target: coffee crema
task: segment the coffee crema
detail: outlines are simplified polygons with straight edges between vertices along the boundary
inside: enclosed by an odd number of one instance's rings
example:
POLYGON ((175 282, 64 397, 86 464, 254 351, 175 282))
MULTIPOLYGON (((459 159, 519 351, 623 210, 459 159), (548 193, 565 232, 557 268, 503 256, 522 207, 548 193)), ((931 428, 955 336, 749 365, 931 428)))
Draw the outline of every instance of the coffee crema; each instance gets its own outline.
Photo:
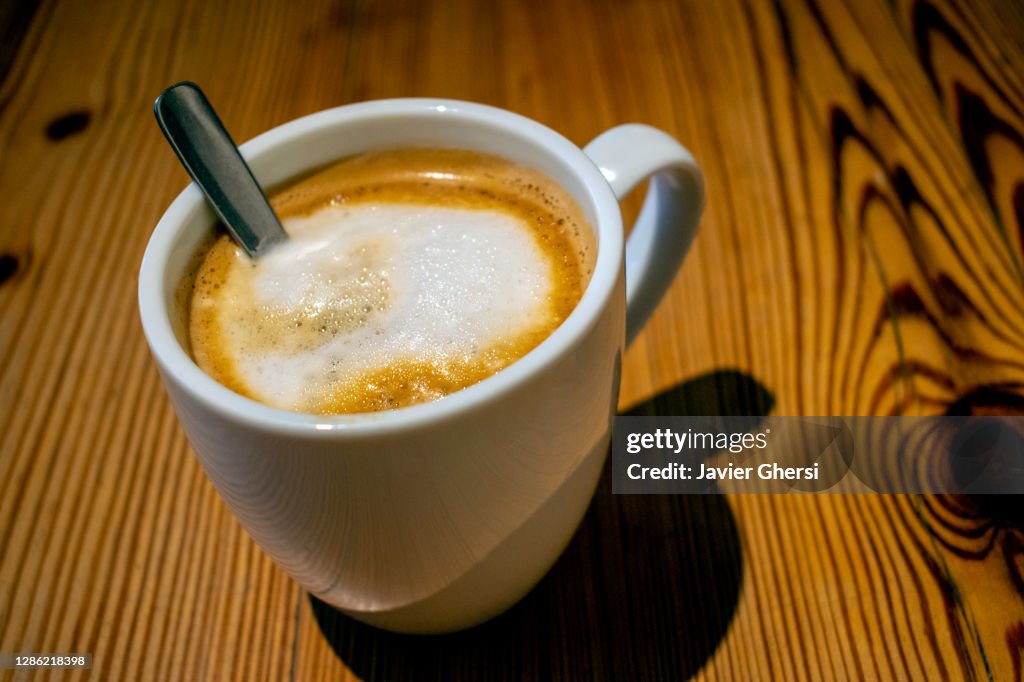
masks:
POLYGON ((532 350, 556 329, 578 304, 592 271, 596 251, 594 235, 573 198, 547 176, 498 157, 461 150, 407 148, 352 156, 274 193, 270 200, 290 237, 254 262, 226 235, 216 237, 194 275, 189 310, 189 332, 194 357, 201 368, 229 389, 274 407, 317 414, 359 413, 392 409, 441 398, 491 376, 532 350))

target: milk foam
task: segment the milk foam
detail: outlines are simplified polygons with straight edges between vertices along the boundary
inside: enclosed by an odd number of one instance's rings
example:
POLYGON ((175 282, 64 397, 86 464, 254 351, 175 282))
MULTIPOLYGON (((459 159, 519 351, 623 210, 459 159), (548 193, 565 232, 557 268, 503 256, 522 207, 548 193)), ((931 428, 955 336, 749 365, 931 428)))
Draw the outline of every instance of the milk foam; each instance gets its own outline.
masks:
POLYGON ((531 329, 551 324, 548 298, 553 288, 552 269, 533 232, 516 217, 499 211, 454 209, 437 205, 366 204, 325 207, 309 215, 284 220, 290 238, 253 264, 241 252, 217 292, 221 327, 229 340, 236 375, 256 400, 288 409, 307 410, 338 387, 402 362, 426 362, 443 371, 447 363, 479 363, 482 351, 531 329))
POLYGON ((593 232, 572 196, 542 173, 495 156, 466 150, 431 148, 395 148, 350 156, 273 192, 271 203, 291 237, 254 263, 223 233, 212 242, 191 280, 189 331, 193 356, 201 368, 231 390, 276 407, 318 414, 354 413, 393 409, 437 399, 486 379, 528 353, 552 333, 576 307, 592 271, 596 250, 593 232))

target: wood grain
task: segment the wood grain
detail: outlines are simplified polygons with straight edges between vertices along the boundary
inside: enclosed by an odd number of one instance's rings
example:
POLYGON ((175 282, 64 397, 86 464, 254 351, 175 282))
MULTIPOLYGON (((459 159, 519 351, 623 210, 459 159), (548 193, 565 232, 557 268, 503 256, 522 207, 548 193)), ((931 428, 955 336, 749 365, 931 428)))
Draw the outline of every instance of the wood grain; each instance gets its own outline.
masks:
POLYGON ((763 386, 778 414, 921 414, 1024 411, 1024 7, 1012 2, 757 0, 513 1, 431 0, 181 3, 52 0, 4 5, 0 16, 0 651, 93 651, 92 673, 0 673, 0 679, 598 679, 1021 679, 1024 654, 1024 534, 1020 504, 1010 500, 899 496, 740 497, 642 502, 599 491, 593 510, 563 561, 527 600, 490 629, 432 646, 367 631, 315 605, 251 543, 207 482, 175 421, 139 328, 134 289, 139 261, 152 226, 186 179, 153 123, 149 104, 161 88, 180 79, 200 81, 238 140, 324 107, 391 96, 446 96, 495 104, 543 121, 581 145, 613 124, 636 120, 664 128, 688 145, 706 170, 709 201, 700 234, 671 292, 624 360, 621 405, 629 408, 662 393, 682 405, 753 406, 763 386), (468 656, 466 645, 494 656, 468 656))

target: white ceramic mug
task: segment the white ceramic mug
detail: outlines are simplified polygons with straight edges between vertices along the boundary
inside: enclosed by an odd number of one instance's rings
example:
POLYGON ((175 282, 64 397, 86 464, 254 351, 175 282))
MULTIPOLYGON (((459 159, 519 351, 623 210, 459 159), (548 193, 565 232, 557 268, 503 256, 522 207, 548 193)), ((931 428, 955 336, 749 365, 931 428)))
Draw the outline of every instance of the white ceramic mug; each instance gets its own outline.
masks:
POLYGON ((583 150, 541 124, 500 109, 458 101, 398 99, 348 105, 304 117, 271 130, 241 147, 260 184, 271 186, 348 155, 372 149, 411 146, 453 147, 493 153, 544 172, 574 195, 597 234, 598 254, 592 279, 573 313, 543 343, 500 373, 438 401, 380 413, 332 416, 292 413, 260 404, 230 391, 202 372, 188 354, 186 317, 176 293, 195 254, 216 221, 194 184, 185 189, 163 215, 151 238, 140 269, 139 304, 145 334, 188 439, 217 490, 257 543, 306 590, 365 623, 400 632, 446 632, 478 624, 511 606, 538 582, 566 546, 587 508, 605 459, 618 392, 621 353, 657 304, 675 274, 693 237, 703 204, 703 179, 691 155, 667 134, 643 125, 624 125, 602 134, 583 150), (649 175, 653 177, 645 204, 625 248, 618 200, 649 175))

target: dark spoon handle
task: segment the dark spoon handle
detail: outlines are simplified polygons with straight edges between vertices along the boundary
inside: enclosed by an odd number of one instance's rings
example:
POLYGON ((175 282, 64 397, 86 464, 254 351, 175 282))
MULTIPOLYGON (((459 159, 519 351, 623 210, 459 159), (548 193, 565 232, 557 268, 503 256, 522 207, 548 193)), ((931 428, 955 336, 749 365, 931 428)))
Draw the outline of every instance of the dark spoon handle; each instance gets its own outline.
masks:
POLYGON ((224 126, 200 88, 192 82, 181 82, 164 90, 154 103, 154 112, 159 125, 188 173, 203 192, 231 234, 252 258, 258 258, 270 245, 287 238, 287 234, 224 126))

